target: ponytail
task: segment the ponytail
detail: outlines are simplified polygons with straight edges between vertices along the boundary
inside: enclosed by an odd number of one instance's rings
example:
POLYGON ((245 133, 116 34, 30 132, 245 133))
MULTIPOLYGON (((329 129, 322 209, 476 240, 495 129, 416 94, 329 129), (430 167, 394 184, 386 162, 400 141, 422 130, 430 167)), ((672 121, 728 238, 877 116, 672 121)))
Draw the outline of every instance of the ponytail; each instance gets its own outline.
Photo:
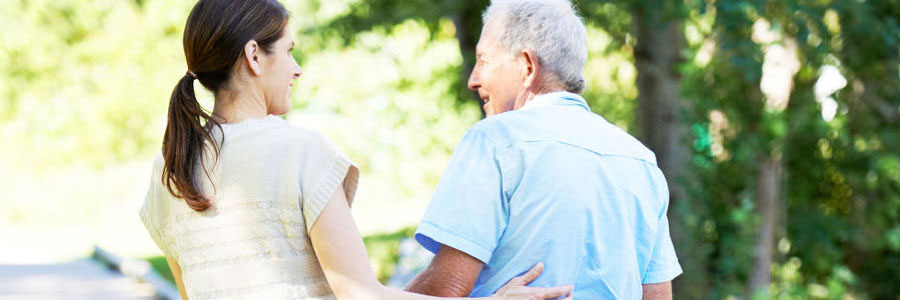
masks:
POLYGON ((219 153, 219 146, 210 134, 210 130, 213 126, 221 128, 219 123, 210 116, 201 106, 197 100, 194 92, 193 83, 196 75, 189 71, 180 79, 171 96, 168 111, 168 119, 163 141, 162 153, 164 160, 162 179, 170 193, 175 197, 184 199, 188 206, 197 211, 204 211, 210 207, 210 199, 204 196, 199 189, 197 179, 195 175, 195 169, 198 165, 203 166, 203 152, 208 142, 213 148, 217 158, 219 153))
POLYGON ((274 42, 285 34, 289 13, 277 0, 199 0, 194 6, 185 25, 183 44, 188 71, 180 80, 171 95, 168 111, 168 117, 162 148, 164 163, 161 180, 173 196, 184 200, 189 207, 196 211, 204 211, 211 206, 211 198, 203 195, 198 182, 201 178, 195 170, 202 166, 207 179, 211 179, 205 167, 204 154, 211 146, 217 160, 224 140, 216 142, 211 134, 214 127, 221 131, 220 123, 202 108, 195 96, 193 84, 195 78, 208 90, 214 93, 220 90, 230 82, 236 64, 244 51, 244 45, 254 39, 267 54, 274 42))

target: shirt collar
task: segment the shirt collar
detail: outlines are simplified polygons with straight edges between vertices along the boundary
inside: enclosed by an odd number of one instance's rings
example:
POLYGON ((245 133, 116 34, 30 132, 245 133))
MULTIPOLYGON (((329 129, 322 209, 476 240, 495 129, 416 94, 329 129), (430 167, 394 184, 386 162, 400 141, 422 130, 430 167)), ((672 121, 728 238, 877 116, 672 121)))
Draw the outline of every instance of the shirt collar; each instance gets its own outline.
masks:
POLYGON ((522 110, 530 110, 548 106, 579 106, 590 112, 590 108, 584 99, 580 95, 564 91, 557 91, 559 92, 554 92, 538 95, 523 105, 522 110))

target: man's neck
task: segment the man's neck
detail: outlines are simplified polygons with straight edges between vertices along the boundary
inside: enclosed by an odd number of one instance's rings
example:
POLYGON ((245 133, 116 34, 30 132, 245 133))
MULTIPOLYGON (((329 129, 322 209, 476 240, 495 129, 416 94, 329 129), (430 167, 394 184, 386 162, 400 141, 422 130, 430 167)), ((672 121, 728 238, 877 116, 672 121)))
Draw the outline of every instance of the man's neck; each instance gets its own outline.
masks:
POLYGON ((558 92, 566 92, 565 88, 555 87, 551 87, 539 89, 526 90, 521 97, 518 98, 522 100, 519 100, 515 105, 515 109, 519 109, 532 100, 541 95, 558 92))

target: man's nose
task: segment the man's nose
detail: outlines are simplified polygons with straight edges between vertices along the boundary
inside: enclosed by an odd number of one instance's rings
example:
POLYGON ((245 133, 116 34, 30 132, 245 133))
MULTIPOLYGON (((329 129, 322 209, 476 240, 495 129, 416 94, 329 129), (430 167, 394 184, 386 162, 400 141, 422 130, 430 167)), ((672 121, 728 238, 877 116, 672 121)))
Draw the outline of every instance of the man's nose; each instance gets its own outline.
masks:
POLYGON ((477 91, 480 87, 481 85, 477 69, 474 69, 469 77, 467 84, 468 88, 473 91, 477 91))

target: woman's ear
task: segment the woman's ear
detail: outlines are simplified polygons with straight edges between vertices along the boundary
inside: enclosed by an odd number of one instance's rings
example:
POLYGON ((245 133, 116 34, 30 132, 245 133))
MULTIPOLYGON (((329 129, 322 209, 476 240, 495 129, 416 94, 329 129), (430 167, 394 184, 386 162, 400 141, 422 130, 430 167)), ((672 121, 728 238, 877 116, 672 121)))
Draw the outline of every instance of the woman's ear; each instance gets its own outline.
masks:
POLYGON ((258 76, 262 74, 260 63, 260 48, 258 44, 255 40, 250 40, 245 44, 244 49, 244 53, 243 57, 249 68, 251 74, 258 76))

